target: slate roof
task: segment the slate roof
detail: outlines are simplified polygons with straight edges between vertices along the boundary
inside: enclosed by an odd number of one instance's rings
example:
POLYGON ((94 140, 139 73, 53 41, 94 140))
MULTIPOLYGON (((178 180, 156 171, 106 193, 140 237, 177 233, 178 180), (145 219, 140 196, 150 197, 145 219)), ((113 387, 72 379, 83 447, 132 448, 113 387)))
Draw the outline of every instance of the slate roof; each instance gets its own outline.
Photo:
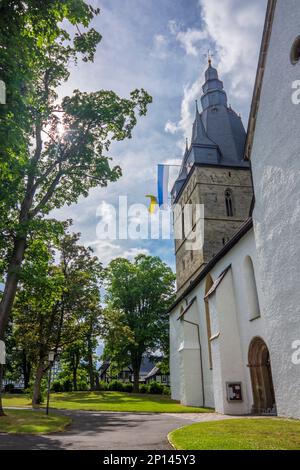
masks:
POLYGON ((223 82, 219 80, 217 70, 210 65, 205 73, 205 82, 202 88, 204 93, 201 98, 202 110, 200 114, 196 103, 196 108, 195 119, 193 124, 192 137, 190 146, 186 148, 178 178, 175 182, 172 191, 173 202, 175 202, 180 191, 187 180, 189 171, 194 165, 248 168, 250 163, 243 159, 246 137, 246 133, 241 118, 227 103, 227 95, 223 88, 223 82))

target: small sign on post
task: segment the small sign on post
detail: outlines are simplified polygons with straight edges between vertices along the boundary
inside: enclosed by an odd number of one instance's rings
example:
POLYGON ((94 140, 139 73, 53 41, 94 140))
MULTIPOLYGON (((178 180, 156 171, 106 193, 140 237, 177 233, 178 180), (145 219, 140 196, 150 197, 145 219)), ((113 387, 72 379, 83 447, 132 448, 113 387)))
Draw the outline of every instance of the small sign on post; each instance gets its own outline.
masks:
POLYGON ((5 365, 6 363, 6 356, 5 345, 4 341, 0 340, 0 363, 1 365, 5 365))

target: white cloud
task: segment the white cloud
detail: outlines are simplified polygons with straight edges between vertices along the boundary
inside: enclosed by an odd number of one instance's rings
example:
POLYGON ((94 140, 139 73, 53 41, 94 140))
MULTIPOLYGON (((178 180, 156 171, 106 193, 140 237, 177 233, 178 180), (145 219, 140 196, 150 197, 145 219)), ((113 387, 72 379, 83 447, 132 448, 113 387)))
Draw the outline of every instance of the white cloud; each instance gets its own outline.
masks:
POLYGON ((101 262, 103 263, 104 267, 108 265, 110 261, 118 257, 126 258, 127 259, 132 260, 139 254, 143 254, 148 255, 150 254, 148 249, 136 247, 126 248, 125 246, 121 246, 117 241, 103 240, 96 240, 85 243, 86 246, 90 246, 95 252, 101 262))
MULTIPOLYGON (((266 7, 266 0, 255 0, 248 2, 241 0, 223 0, 220 8, 220 0, 199 0, 200 12, 203 25, 201 29, 189 29, 185 31, 180 30, 179 24, 174 21, 167 24, 171 32, 185 49, 187 54, 195 56, 200 52, 200 41, 207 38, 207 42, 215 51, 215 63, 222 79, 226 79, 228 86, 226 90, 230 99, 234 100, 236 106, 241 109, 247 104, 247 108, 251 97, 257 64, 260 40, 266 7)), ((194 101, 201 97, 204 71, 206 64, 203 58, 203 68, 201 76, 195 82, 184 85, 181 107, 181 117, 178 123, 167 121, 164 131, 174 134, 181 131, 185 136, 190 137, 194 115, 194 101)), ((184 142, 180 141, 179 146, 184 148, 184 142)))
POLYGON ((252 91, 254 77, 257 65, 258 51, 258 47, 262 32, 262 27, 266 9, 266 0, 252 0, 250 3, 243 0, 222 0, 222 8, 219 0, 200 0, 200 5, 202 8, 202 18, 205 23, 207 33, 214 42, 220 60, 218 66, 220 73, 224 75, 230 75, 230 94, 241 100, 248 99, 252 91))
POLYGON ((154 36, 153 41, 153 48, 152 55, 160 59, 164 59, 168 56, 169 52, 168 45, 168 41, 167 37, 161 34, 158 34, 154 36))
POLYGON ((188 55, 197 56, 199 51, 198 50, 197 46, 199 42, 206 38, 207 38, 207 33, 208 32, 195 29, 190 29, 190 28, 185 31, 182 31, 178 32, 176 37, 177 39, 188 55))
POLYGON ((165 132, 167 132, 173 134, 174 134, 180 130, 180 129, 177 124, 171 121, 167 121, 167 123, 165 125, 165 132))
MULTIPOLYGON (((195 102, 201 94, 201 87, 202 85, 200 77, 193 83, 184 86, 182 103, 181 104, 181 117, 178 123, 176 123, 169 121, 165 124, 165 131, 174 134, 180 132, 189 139, 191 138, 192 125, 195 117, 195 102)), ((184 150, 185 144, 184 138, 177 145, 184 150)))

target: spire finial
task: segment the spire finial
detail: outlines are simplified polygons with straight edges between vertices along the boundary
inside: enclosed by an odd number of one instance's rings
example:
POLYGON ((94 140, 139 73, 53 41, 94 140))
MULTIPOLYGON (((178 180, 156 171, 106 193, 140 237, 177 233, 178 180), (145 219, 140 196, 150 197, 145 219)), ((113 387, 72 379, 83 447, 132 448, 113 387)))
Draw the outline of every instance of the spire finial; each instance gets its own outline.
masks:
POLYGON ((199 112, 198 109, 198 100, 197 99, 195 100, 196 114, 199 112))
POLYGON ((207 52, 207 54, 205 54, 205 58, 206 57, 208 62, 208 66, 211 67, 212 62, 212 58, 214 54, 212 54, 210 49, 208 49, 207 52))
POLYGON ((186 151, 188 151, 188 139, 186 136, 186 151))

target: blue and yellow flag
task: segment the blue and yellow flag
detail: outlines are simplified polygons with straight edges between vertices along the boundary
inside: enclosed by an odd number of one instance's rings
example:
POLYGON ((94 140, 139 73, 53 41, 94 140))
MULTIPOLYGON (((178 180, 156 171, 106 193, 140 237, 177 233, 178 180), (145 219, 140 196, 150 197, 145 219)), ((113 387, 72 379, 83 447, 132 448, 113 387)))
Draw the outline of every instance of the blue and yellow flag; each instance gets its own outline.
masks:
POLYGON ((155 213, 157 205, 158 205, 157 198, 153 195, 151 195, 147 194, 149 195, 144 196, 150 198, 150 205, 148 211, 149 209, 150 214, 151 214, 155 213))

